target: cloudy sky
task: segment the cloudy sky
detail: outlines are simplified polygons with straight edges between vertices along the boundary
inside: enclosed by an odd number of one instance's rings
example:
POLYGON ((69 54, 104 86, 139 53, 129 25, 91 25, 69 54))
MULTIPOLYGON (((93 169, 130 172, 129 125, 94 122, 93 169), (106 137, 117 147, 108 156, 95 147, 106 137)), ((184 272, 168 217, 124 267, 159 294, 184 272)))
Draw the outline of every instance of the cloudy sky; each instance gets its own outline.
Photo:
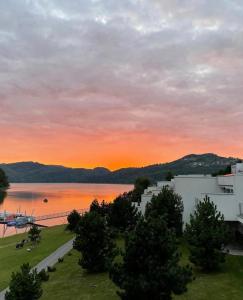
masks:
POLYGON ((176 0, 16 0, 0 1, 0 135, 1 139, 0 162, 26 161, 30 160, 72 166, 94 167, 102 165, 113 169, 128 166, 138 166, 169 161, 190 153, 214 152, 221 155, 243 157, 243 0, 176 0))

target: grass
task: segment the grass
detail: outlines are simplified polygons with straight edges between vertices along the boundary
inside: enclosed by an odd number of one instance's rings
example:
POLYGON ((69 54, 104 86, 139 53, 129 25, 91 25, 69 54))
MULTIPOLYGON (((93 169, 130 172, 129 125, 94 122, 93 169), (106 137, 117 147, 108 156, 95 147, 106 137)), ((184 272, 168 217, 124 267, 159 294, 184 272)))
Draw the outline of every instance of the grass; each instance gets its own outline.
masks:
POLYGON ((43 283, 43 287, 44 293, 40 300, 49 300, 53 299, 66 300, 73 300, 71 299, 80 300, 109 300, 115 300, 119 299, 116 294, 116 288, 113 283, 109 279, 107 273, 98 274, 92 275, 87 274, 78 264, 78 262, 80 255, 77 251, 73 250, 71 256, 66 255, 63 262, 56 265, 57 269, 55 273, 50 273, 50 277, 49 282, 43 283))
POLYGON ((243 299, 243 257, 237 256, 227 256, 226 262, 220 271, 215 273, 209 274, 204 274, 194 269, 194 273, 196 277, 195 281, 194 281, 188 285, 188 292, 182 295, 174 297, 177 300, 206 300, 204 299, 213 300, 239 300, 243 299))
MULTIPOLYGON (((79 300, 118 300, 119 298, 116 294, 117 289, 111 281, 106 273, 102 274, 92 275, 87 274, 78 264, 78 260, 81 255, 74 250, 71 252, 73 256, 65 256, 64 262, 56 265, 57 271, 51 274, 49 282, 43 284, 44 293, 41 300, 49 300, 57 298, 60 300, 68 300, 72 299, 79 300)), ((194 269, 196 280, 188 285, 188 292, 182 295, 173 297, 173 299, 180 300, 243 300, 243 257, 233 256, 228 256, 225 264, 222 268, 221 272, 210 274, 203 274, 194 269)), ((181 247, 182 255, 182 260, 183 264, 188 263, 188 251, 185 245, 181 247)), ((118 245, 122 245, 121 240, 118 245)))
POLYGON ((42 239, 40 243, 30 252, 26 250, 30 245, 25 245, 23 249, 16 250, 15 246, 18 241, 19 243, 22 239, 27 238, 27 233, 23 234, 20 234, 0 239, 0 290, 4 289, 8 286, 12 272, 18 270, 21 264, 29 262, 32 266, 36 266, 35 265, 54 251, 60 246, 72 238, 72 234, 64 230, 65 229, 64 225, 43 229, 41 235, 42 239))

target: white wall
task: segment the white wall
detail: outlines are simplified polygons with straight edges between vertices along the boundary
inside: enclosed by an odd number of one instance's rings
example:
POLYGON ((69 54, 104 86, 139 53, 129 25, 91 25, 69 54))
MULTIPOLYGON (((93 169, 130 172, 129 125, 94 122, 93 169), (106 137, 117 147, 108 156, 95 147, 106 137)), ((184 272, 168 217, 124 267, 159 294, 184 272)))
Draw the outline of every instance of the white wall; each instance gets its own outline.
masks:
POLYGON ((174 190, 178 194, 182 197, 183 205, 184 205, 183 220, 184 224, 189 222, 190 218, 190 214, 194 212, 197 199, 202 201, 207 194, 216 205, 218 209, 224 216, 226 221, 237 221, 240 213, 239 204, 242 203, 242 209, 243 207, 243 174, 238 174, 234 176, 225 177, 225 179, 215 177, 200 175, 184 175, 177 176, 170 182, 159 182, 157 186, 149 187, 142 196, 140 206, 137 207, 143 214, 145 211, 146 205, 151 199, 153 195, 159 195, 164 185, 170 185, 174 190), (234 194, 223 193, 222 187, 218 183, 231 184, 234 190, 234 194))
MULTIPOLYGON (((233 194, 213 194, 207 193, 207 196, 211 199, 210 200, 211 202, 212 200, 217 207, 217 210, 221 212, 224 216, 225 221, 236 221, 238 220, 237 216, 239 215, 239 205, 235 195, 233 194)), ((202 194, 202 200, 206 195, 206 194, 202 194)))
POLYGON ((175 188, 175 192, 180 195, 182 196, 183 204, 184 204, 183 221, 184 223, 188 223, 190 219, 190 214, 194 212, 195 208, 196 200, 201 199, 201 194, 204 193, 218 193, 221 191, 219 186, 217 184, 217 180, 215 177, 207 176, 177 176, 174 178, 175 188))

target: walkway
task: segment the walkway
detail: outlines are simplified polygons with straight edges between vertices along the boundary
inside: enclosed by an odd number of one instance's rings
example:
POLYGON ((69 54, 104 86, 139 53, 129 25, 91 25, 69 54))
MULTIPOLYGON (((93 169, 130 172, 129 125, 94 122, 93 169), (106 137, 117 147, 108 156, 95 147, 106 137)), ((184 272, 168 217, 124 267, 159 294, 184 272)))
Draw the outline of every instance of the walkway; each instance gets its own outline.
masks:
MULTIPOLYGON (((34 217, 35 222, 36 222, 52 219, 64 217, 66 217, 73 211, 66 211, 64 212, 60 212, 46 215, 38 216, 34 217)), ((76 211, 80 214, 82 215, 83 214, 89 210, 87 209, 77 209, 76 211)))
MULTIPOLYGON (((60 247, 55 251, 39 263, 32 269, 37 269, 37 272, 39 272, 43 269, 47 269, 48 266, 53 266, 57 263, 59 258, 64 256, 65 255, 73 248, 73 244, 74 238, 72 239, 60 247)), ((8 288, 0 292, 0 300, 5 300, 5 294, 8 288)))

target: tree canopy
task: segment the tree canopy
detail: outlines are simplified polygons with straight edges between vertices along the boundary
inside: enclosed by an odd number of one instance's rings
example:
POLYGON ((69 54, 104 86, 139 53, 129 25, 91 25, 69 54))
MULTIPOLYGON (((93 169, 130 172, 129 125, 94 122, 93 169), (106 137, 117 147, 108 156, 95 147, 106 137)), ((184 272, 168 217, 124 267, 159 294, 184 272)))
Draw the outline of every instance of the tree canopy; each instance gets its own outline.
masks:
POLYGON ((109 268, 111 261, 116 254, 115 249, 115 245, 111 237, 110 231, 106 224, 105 220, 99 213, 92 211, 94 212, 87 212, 82 216, 76 229, 77 236, 74 242, 74 248, 80 252, 82 256, 79 262, 80 265, 89 272, 93 273, 106 271, 109 268))
POLYGON ((122 262, 115 262, 110 271, 110 277, 119 288, 120 290, 118 293, 121 299, 128 300, 140 299, 143 300, 153 299, 164 300, 170 300, 173 294, 181 294, 186 291, 186 284, 191 281, 192 271, 188 266, 184 267, 179 264, 180 256, 178 252, 175 234, 168 229, 166 221, 162 217, 144 219, 142 216, 135 229, 127 234, 125 241, 125 248, 122 262))
POLYGON ((185 234, 187 240, 189 244, 190 251, 190 255, 189 260, 197 266, 208 272, 213 271, 218 269, 221 263, 225 262, 225 253, 223 253, 224 246, 227 242, 229 237, 229 233, 222 214, 218 211, 216 205, 210 201, 210 198, 206 196, 204 200, 199 202, 196 206, 195 212, 190 218, 190 223, 186 225, 186 229, 185 234))
POLYGON ((150 217, 154 217, 163 216, 167 222, 168 228, 175 230, 178 237, 182 234, 182 229, 183 221, 182 223, 183 213, 183 204, 181 196, 177 194, 169 187, 165 185, 160 193, 156 196, 154 195, 151 200, 146 206, 145 215, 146 218, 150 217))
POLYGON ((11 279, 9 287, 9 291, 6 292, 5 299, 8 300, 36 300, 40 298, 42 294, 41 281, 39 276, 38 275, 36 270, 31 271, 31 268, 29 264, 24 264, 20 267, 20 271, 15 273, 12 273, 11 279))
POLYGON ((151 183, 149 179, 146 177, 140 177, 136 179, 134 185, 134 189, 132 190, 131 197, 131 201, 134 202, 140 202, 141 200, 141 196, 144 192, 144 190, 148 188, 148 187, 151 183))
POLYGON ((137 209, 134 205, 132 201, 132 195, 132 191, 118 196, 111 205, 108 218, 108 225, 121 231, 123 231, 133 228, 136 224, 138 219, 138 214, 137 209))
POLYGON ((75 231, 76 228, 81 218, 80 214, 75 210, 74 210, 68 215, 67 219, 68 223, 67 225, 67 229, 71 231, 75 231))
POLYGON ((227 165, 225 169, 222 169, 216 172, 212 173, 213 178, 214 177, 219 176, 230 174, 231 174, 231 165, 227 165))
POLYGON ((0 189, 5 189, 9 188, 9 184, 8 179, 4 171, 0 168, 0 189))
POLYGON ((34 224, 35 225, 32 225, 28 233, 28 236, 30 240, 33 244, 35 244, 40 241, 40 235, 41 231, 38 227, 38 226, 34 224))
POLYGON ((106 203, 103 199, 100 204, 97 199, 93 200, 93 201, 90 206, 90 212, 94 212, 94 211, 101 215, 103 217, 108 218, 111 209, 112 203, 106 203))

